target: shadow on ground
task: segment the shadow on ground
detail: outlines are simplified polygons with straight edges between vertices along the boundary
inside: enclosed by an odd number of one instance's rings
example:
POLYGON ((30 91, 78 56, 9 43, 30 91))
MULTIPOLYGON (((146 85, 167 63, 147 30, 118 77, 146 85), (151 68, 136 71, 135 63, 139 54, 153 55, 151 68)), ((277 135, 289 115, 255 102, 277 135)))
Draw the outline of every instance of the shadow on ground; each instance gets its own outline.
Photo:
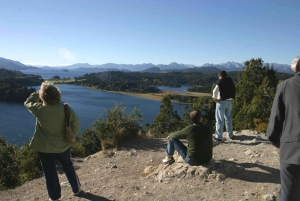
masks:
POLYGON ((101 196, 95 195, 91 193, 87 192, 86 192, 82 195, 77 197, 85 198, 86 200, 97 201, 112 201, 112 200, 105 198, 101 196))
POLYGON ((219 142, 214 140, 214 146, 218 145, 222 143, 229 144, 236 144, 245 145, 254 146, 258 145, 262 143, 271 143, 266 139, 264 139, 258 136, 239 135, 238 135, 235 135, 233 140, 226 139, 225 141, 221 142, 219 142))
POLYGON ((143 150, 148 151, 146 150, 158 151, 160 152, 165 150, 167 143, 165 139, 161 138, 153 138, 155 139, 140 137, 136 137, 138 138, 133 139, 122 144, 122 148, 133 148, 137 150, 143 150))
POLYGON ((220 160, 221 163, 215 163, 219 165, 215 165, 218 166, 226 166, 226 164, 228 164, 234 167, 239 167, 237 168, 241 171, 232 172, 231 174, 228 174, 228 177, 240 180, 258 183, 273 183, 280 184, 280 170, 270 167, 258 164, 252 163, 238 163, 231 161, 220 160))

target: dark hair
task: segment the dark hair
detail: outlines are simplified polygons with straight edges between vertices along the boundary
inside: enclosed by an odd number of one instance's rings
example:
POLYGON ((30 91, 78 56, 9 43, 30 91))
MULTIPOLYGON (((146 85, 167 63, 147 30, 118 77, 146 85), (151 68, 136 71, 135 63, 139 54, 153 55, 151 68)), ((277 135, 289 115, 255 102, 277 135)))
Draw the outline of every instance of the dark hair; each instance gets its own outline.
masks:
POLYGON ((223 78, 227 77, 227 75, 226 71, 223 70, 218 72, 218 76, 221 76, 223 78))
POLYGON ((202 116, 202 114, 200 110, 192 110, 194 111, 190 112, 190 118, 192 122, 196 124, 199 123, 202 116))

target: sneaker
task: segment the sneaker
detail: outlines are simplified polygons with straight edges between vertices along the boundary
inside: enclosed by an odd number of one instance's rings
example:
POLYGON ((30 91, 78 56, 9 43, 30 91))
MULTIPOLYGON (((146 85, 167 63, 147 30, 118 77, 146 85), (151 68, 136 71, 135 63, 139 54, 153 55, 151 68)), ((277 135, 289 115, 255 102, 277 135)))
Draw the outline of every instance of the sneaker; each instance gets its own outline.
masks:
POLYGON ((233 135, 228 137, 231 138, 229 139, 233 140, 235 136, 233 135))
POLYGON ((173 157, 174 156, 167 156, 161 161, 165 164, 171 164, 175 162, 175 161, 173 157))
POLYGON ((223 140, 224 139, 219 139, 214 136, 213 139, 217 141, 222 142, 223 140))

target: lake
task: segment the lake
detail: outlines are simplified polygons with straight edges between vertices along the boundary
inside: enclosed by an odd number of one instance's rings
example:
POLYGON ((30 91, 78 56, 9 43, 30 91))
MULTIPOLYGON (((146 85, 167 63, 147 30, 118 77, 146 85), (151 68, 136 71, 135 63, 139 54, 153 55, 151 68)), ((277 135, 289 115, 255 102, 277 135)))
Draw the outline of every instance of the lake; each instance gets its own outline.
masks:
POLYGON ((61 80, 64 77, 70 77, 72 80, 74 77, 78 77, 83 75, 87 73, 82 71, 77 71, 71 70, 67 72, 60 70, 50 70, 34 69, 31 69, 27 70, 19 70, 25 74, 32 74, 41 75, 43 79, 49 79, 56 75, 60 76, 61 80))
MULTIPOLYGON (((85 129, 91 127, 93 123, 99 116, 104 114, 104 109, 113 107, 114 103, 121 104, 126 107, 126 113, 130 113, 134 107, 138 108, 143 116, 143 121, 139 123, 143 126, 147 123, 153 123, 154 117, 158 115, 161 101, 155 100, 145 99, 129 95, 90 89, 79 85, 69 85, 57 84, 56 86, 62 91, 62 101, 67 102, 74 110, 80 119, 81 125, 81 129, 80 133, 85 129)), ((24 143, 28 143, 33 134, 35 126, 35 118, 21 103, 12 103, 0 102, 0 133, 9 143, 21 145, 24 143)), ((184 104, 178 103, 172 103, 175 111, 176 109, 178 113, 182 118, 184 104)), ((174 90, 178 91, 187 90, 187 85, 180 88, 158 87, 163 90, 174 90)), ((53 74, 47 73, 47 76, 53 77, 53 74)), ((39 74, 37 73, 31 72, 25 74, 39 74)), ((38 85, 35 89, 40 90, 38 85)), ((44 79, 48 79, 46 77, 42 76, 44 79)))

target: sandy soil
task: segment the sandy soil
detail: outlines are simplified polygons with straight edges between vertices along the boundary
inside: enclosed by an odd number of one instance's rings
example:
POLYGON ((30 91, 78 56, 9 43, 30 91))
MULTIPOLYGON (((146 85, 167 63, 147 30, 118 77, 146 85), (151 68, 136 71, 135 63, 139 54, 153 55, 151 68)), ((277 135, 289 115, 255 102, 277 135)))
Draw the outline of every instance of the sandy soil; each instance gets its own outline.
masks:
MULTIPOLYGON (((211 96, 211 94, 205 93, 192 92, 182 91, 178 91, 162 90, 158 93, 140 93, 124 92, 108 91, 114 93, 118 93, 130 95, 134 96, 148 99, 161 100, 163 96, 168 95, 174 95, 191 96, 195 97, 206 96, 211 96)), ((175 100, 174 102, 176 102, 175 100)))
MULTIPOLYGON (((171 165, 161 165, 161 161, 165 155, 164 151, 166 146, 166 141, 163 139, 151 139, 140 137, 127 142, 118 150, 110 150, 105 153, 99 152, 86 158, 74 158, 74 163, 82 185, 82 189, 86 192, 82 197, 77 197, 73 196, 69 185, 66 178, 61 169, 58 168, 59 176, 62 188, 62 198, 59 200, 114 200, 119 201, 128 200, 152 200, 170 201, 179 200, 220 201, 224 200, 228 201, 253 200, 278 200, 278 194, 280 186, 279 169, 279 150, 272 146, 266 139, 264 134, 246 130, 239 132, 234 132, 236 136, 234 140, 227 139, 223 142, 214 142, 214 160, 206 166, 202 166, 192 167, 178 161, 171 165), (191 171, 193 167, 195 171, 191 171)), ((26 183, 20 187, 4 191, 0 191, 0 200, 48 200, 44 178, 40 177, 26 183)))

